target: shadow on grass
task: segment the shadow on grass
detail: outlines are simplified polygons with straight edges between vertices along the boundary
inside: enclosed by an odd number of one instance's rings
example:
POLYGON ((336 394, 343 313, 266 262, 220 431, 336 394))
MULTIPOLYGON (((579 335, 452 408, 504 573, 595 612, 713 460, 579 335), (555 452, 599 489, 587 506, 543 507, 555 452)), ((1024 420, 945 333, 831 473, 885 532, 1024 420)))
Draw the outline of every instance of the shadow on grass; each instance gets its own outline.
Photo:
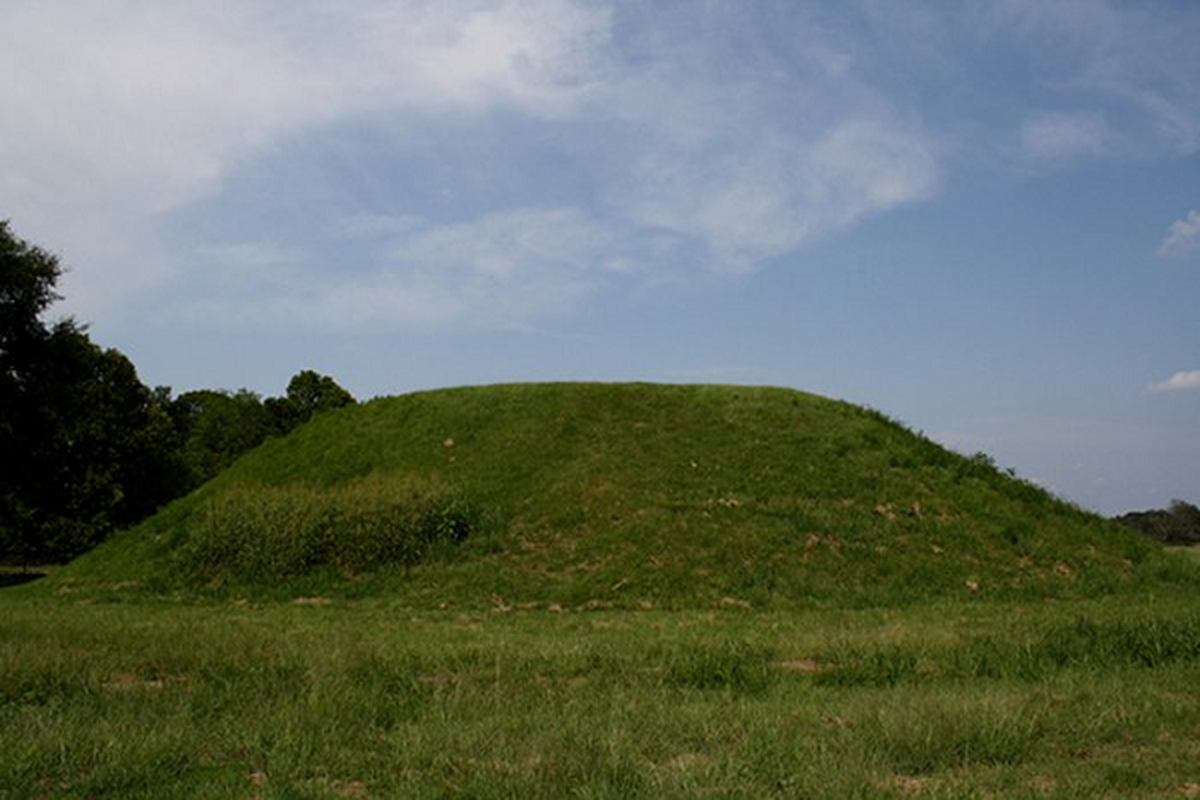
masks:
POLYGON ((0 572, 0 589, 27 583, 46 577, 47 573, 34 571, 28 571, 26 572, 0 572))

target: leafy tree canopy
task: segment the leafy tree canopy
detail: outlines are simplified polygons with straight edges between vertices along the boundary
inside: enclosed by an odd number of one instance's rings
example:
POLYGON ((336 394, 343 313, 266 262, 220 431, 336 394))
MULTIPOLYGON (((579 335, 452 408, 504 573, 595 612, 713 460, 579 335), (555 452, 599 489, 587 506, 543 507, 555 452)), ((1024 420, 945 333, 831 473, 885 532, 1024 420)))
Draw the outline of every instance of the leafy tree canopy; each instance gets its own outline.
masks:
POLYGON ((262 399, 252 391, 200 390, 187 392, 172 400, 166 399, 165 407, 174 427, 175 440, 189 475, 188 489, 198 486, 228 467, 241 455, 257 446, 270 436, 287 434, 316 414, 355 403, 355 398, 331 378, 305 369, 291 378, 284 396, 262 399))
POLYGON ((41 337, 46 332, 39 321, 40 315, 59 297, 53 290, 61 271, 57 260, 53 255, 18 238, 11 231, 9 222, 0 220, 0 358, 4 358, 6 367, 11 368, 9 361, 13 350, 23 344, 41 337))
POLYGON ((288 400, 295 404, 308 417, 315 413, 355 404, 355 398, 331 378, 317 373, 311 370, 304 370, 292 377, 287 387, 286 393, 288 400))
POLYGON ((316 413, 355 404, 355 398, 331 378, 317 373, 312 370, 304 370, 291 377, 283 398, 271 398, 266 401, 266 407, 275 420, 277 430, 281 433, 287 433, 307 421, 316 413))
POLYGON ((188 469, 190 489, 208 480, 229 466, 237 457, 258 445, 274 432, 273 420, 257 394, 244 389, 236 392, 201 390, 184 393, 168 405, 180 453, 188 469))
POLYGON ((10 561, 65 560, 99 542, 115 528, 144 516, 178 492, 183 474, 172 445, 170 422, 139 379, 131 362, 116 350, 99 348, 71 318, 45 325, 39 317, 58 296, 53 289, 61 271, 56 257, 15 237, 6 223, 0 223, 0 428, 0 557, 10 561))

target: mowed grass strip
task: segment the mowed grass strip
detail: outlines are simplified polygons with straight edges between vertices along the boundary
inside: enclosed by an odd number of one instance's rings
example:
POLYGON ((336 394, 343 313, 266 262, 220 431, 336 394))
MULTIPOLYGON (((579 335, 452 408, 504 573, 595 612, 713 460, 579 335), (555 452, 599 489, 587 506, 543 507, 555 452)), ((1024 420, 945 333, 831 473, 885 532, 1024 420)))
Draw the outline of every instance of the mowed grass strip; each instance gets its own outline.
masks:
POLYGON ((519 796, 658 797, 702 794, 829 797, 931 795, 1159 796, 1187 792, 1197 781, 1200 702, 1195 601, 1181 596, 1137 604, 1093 601, 1015 606, 942 605, 893 610, 794 613, 621 611, 420 612, 383 602, 299 598, 303 602, 183 606, 166 603, 100 605, 38 599, 14 602, 7 593, 0 598, 0 790, 6 796, 216 797, 519 796), (863 673, 863 664, 903 663, 899 680, 863 673), (1046 652, 1028 669, 1028 654, 1047 650, 1059 634, 1074 636, 1062 652, 1046 652))
POLYGON ((1197 780, 1198 650, 1190 600, 1144 602, 1129 615, 1107 602, 985 609, 948 606, 891 612, 781 613, 709 612, 566 612, 416 613, 387 603, 330 601, 190 607, 155 604, 14 603, 6 597, 0 604, 0 793, 10 796, 618 796, 752 795, 871 796, 917 792, 1134 796, 1181 792, 1197 780), (1026 654, 1077 628, 1097 631, 1066 644, 1070 657, 1045 656, 1036 670, 1024 669, 1026 654), (898 681, 866 675, 849 654, 869 661, 915 663, 898 681), (966 669, 985 650, 995 667, 966 669), (1171 658, 1145 660, 1142 650, 1175 652, 1171 658))

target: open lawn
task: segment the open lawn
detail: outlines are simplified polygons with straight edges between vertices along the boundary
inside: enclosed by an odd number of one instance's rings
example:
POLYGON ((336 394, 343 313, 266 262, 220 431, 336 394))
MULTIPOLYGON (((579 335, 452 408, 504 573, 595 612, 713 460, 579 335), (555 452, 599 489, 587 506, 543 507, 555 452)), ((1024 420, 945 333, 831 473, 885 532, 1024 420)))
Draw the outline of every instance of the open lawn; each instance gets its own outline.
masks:
POLYGON ((41 581, 0 589, 0 797, 553 797, 1200 796, 1200 571, 1194 563, 996 468, 988 457, 955 455, 874 411, 788 390, 703 386, 557 384, 500 386, 413 394, 331 413, 251 453, 204 487, 41 581))
POLYGON ((1185 594, 1030 603, 940 602, 895 609, 753 611, 734 604, 684 611, 495 606, 491 611, 415 610, 385 599, 296 598, 291 602, 145 600, 111 604, 69 594, 52 596, 30 585, 0 591, 0 797, 392 797, 924 796, 1183 797, 1200 795, 1200 602, 1185 594))

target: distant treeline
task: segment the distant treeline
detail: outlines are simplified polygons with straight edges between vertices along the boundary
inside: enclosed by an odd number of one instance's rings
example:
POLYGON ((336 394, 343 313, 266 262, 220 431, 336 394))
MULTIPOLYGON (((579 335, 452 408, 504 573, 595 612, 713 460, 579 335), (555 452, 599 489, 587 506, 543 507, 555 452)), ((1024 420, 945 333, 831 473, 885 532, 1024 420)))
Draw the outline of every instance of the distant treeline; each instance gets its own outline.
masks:
POLYGON ((272 436, 284 436, 319 412, 355 404, 355 398, 331 378, 306 369, 292 377, 283 396, 263 399, 251 391, 204 390, 190 391, 172 399, 168 388, 160 387, 154 390, 155 401, 171 421, 173 445, 186 472, 182 477, 186 492, 198 486, 228 467, 238 457, 272 436))
POLYGON ((1167 509, 1152 510, 1128 513, 1114 518, 1118 522, 1136 530, 1157 541, 1171 545, 1187 545, 1200 544, 1200 508, 1180 500, 1173 500, 1167 509))
POLYGON ((330 378, 306 369, 292 377, 283 396, 264 399, 249 391, 200 390, 173 397, 170 388, 143 386, 131 361, 118 351, 93 344, 84 326, 69 317, 47 324, 40 317, 59 297, 54 288, 62 270, 55 256, 12 235, 7 222, 0 220, 0 565, 65 561, 101 542, 115 530, 139 521, 167 502, 196 488, 268 437, 284 435, 320 411, 355 403, 354 397, 330 378))

